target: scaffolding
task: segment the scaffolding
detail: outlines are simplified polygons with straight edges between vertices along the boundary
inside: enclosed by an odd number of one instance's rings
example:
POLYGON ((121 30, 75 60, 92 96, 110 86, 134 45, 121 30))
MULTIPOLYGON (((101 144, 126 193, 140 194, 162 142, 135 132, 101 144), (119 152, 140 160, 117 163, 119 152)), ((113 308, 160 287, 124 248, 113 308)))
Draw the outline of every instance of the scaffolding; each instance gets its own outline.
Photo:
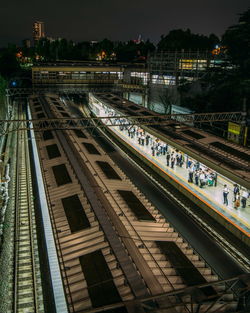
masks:
POLYGON ((148 105, 151 110, 165 114, 173 113, 173 106, 180 106, 180 97, 177 89, 181 84, 195 81, 204 74, 206 70, 212 66, 213 62, 211 53, 207 51, 186 51, 183 50, 179 51, 157 51, 148 57, 148 70, 149 74, 148 87, 148 105))
POLYGON ((148 71, 150 74, 150 85, 161 85, 170 86, 175 85, 177 86, 184 81, 193 81, 200 77, 204 72, 206 70, 214 64, 212 61, 212 55, 207 51, 183 51, 174 51, 165 52, 167 51, 156 52, 149 57, 148 62, 148 71))

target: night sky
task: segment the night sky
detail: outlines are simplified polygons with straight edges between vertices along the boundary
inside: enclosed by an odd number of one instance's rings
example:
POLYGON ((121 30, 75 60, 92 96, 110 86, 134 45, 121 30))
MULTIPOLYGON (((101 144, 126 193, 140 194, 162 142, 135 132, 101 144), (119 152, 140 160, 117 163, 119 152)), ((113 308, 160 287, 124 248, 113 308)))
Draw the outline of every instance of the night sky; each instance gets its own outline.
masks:
POLYGON ((208 34, 212 32, 219 36, 224 32, 227 27, 237 22, 239 13, 246 11, 249 7, 249 0, 142 0, 35 0, 10 0, 6 1, 2 0, 0 3, 0 47, 10 42, 19 44, 23 38, 32 38, 32 25, 35 20, 39 20, 44 21, 46 36, 66 38, 76 41, 109 39, 126 41, 130 39, 136 39, 140 33, 143 39, 149 39, 155 43, 159 41, 160 35, 167 34, 169 30, 180 28, 184 29, 190 28, 193 33, 208 34))

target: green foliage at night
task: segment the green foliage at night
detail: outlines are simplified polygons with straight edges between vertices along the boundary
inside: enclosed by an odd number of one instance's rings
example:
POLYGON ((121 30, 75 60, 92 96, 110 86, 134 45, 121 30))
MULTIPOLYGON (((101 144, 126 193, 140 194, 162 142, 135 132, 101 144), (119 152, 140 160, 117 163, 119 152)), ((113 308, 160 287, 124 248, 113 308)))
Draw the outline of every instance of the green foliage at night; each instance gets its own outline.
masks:
POLYGON ((188 83, 178 88, 181 96, 181 104, 190 108, 197 112, 241 111, 243 108, 246 109, 250 107, 250 9, 241 14, 237 24, 228 28, 222 38, 222 44, 225 45, 225 56, 229 62, 233 65, 231 69, 229 68, 223 69, 223 68, 214 70, 210 69, 203 77, 194 83, 188 83), (245 103, 247 107, 243 107, 245 103))
POLYGON ((108 60, 126 61, 131 62, 141 60, 145 60, 149 52, 155 51, 154 45, 148 40, 145 42, 135 43, 134 41, 124 42, 113 42, 106 38, 101 41, 94 43, 86 42, 74 43, 65 39, 56 40, 51 42, 47 39, 43 37, 36 45, 33 49, 33 58, 39 60, 49 61, 64 60, 97 60, 95 59, 110 61, 108 60))
POLYGON ((8 78, 11 77, 14 73, 19 71, 20 70, 20 66, 15 56, 15 52, 14 52, 9 49, 5 49, 1 52, 0 53, 0 76, 1 74, 4 78, 8 78))
POLYGON ((239 21, 236 25, 229 27, 223 36, 222 41, 226 45, 228 49, 228 53, 231 58, 233 63, 239 66, 242 73, 246 76, 250 77, 250 8, 247 11, 240 15, 239 21))
POLYGON ((4 94, 5 92, 5 91, 7 84, 6 80, 0 75, 0 94, 4 94))
POLYGON ((248 80, 242 79, 242 76, 237 69, 230 71, 226 70, 219 71, 209 71, 199 80, 194 83, 185 84, 179 87, 179 91, 181 96, 181 104, 197 112, 211 112, 234 111, 241 111, 243 108, 243 101, 249 101, 250 97, 250 85, 248 80))
POLYGON ((170 51, 177 50, 179 51, 183 49, 186 50, 212 50, 220 41, 218 37, 216 35, 212 34, 208 36, 197 34, 195 34, 191 33, 190 29, 185 30, 179 29, 175 30, 173 30, 169 32, 166 36, 161 35, 161 39, 158 44, 158 50, 170 51))

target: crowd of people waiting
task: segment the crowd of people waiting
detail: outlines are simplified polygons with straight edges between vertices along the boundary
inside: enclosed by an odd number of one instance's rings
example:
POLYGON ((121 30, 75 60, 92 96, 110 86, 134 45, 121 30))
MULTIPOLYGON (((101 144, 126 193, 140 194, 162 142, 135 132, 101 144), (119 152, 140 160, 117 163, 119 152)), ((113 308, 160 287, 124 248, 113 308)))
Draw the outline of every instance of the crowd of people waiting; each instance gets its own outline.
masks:
POLYGON ((144 146, 150 146, 152 156, 166 156, 166 165, 172 169, 174 169, 176 166, 181 167, 185 166, 188 170, 188 183, 194 183, 201 188, 203 188, 206 186, 217 186, 217 173, 208 168, 203 168, 199 162, 195 162, 189 159, 187 155, 186 155, 180 151, 176 150, 171 147, 166 143, 157 138, 153 137, 148 134, 146 134, 144 130, 136 126, 129 127, 129 125, 123 125, 119 127, 121 131, 125 128, 128 132, 128 136, 132 138, 132 140, 135 136, 138 140, 138 144, 144 146))
MULTIPOLYGON (((159 139, 146 133, 145 130, 137 126, 130 124, 127 119, 118 117, 115 121, 115 124, 119 124, 119 129, 122 131, 127 130, 128 136, 132 139, 137 138, 139 145, 144 146, 149 146, 151 150, 152 156, 166 156, 166 166, 174 169, 176 166, 181 167, 185 166, 188 171, 188 182, 193 183, 201 188, 217 186, 217 173, 208 168, 203 166, 197 161, 192 160, 186 155, 182 152, 172 148, 168 144, 163 142, 159 139)), ((236 209, 240 206, 240 201, 242 204, 242 208, 246 208, 247 200, 250 196, 250 192, 245 189, 241 189, 237 184, 234 184, 233 195, 233 202, 236 209)), ((223 192, 223 204, 228 206, 228 200, 229 190, 227 186, 228 185, 224 185, 223 192)), ((109 112, 109 116, 114 116, 114 113, 109 112)))

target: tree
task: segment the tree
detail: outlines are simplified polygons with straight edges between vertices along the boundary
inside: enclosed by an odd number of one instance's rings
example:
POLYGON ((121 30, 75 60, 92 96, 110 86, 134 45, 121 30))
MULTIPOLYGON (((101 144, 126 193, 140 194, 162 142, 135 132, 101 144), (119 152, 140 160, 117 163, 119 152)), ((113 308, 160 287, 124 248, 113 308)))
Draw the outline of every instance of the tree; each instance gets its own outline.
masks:
MULTIPOLYGON (((181 102, 183 106, 186 106, 197 112, 240 111, 243 110, 243 102, 249 107, 250 95, 250 9, 249 9, 241 15, 237 24, 228 28, 222 38, 222 44, 225 45, 226 53, 235 66, 231 68, 226 67, 218 69, 211 69, 206 72, 204 76, 194 83, 186 83, 178 88, 181 96, 181 102), (195 83, 200 85, 200 92, 195 92, 193 87, 195 83)), ((210 35, 210 40, 216 40, 212 35, 210 35)), ((221 55, 217 56, 221 58, 221 55)))
POLYGON ((177 105, 179 100, 179 96, 177 91, 175 87, 173 86, 170 86, 163 88, 161 94, 160 92, 159 97, 160 103, 164 104, 163 105, 164 111, 164 114, 171 114, 173 105, 177 105))
POLYGON ((117 60, 121 61, 130 62, 144 60, 144 62, 147 57, 148 53, 153 51, 155 50, 155 46, 148 40, 146 42, 140 41, 142 42, 138 43, 134 41, 130 41, 126 43, 121 42, 120 41, 115 49, 115 51, 117 56, 117 60))
POLYGON ((0 117, 2 120, 5 116, 6 112, 6 106, 5 99, 4 99, 6 91, 5 90, 7 86, 7 82, 1 75, 0 78, 0 117))
POLYGON ((250 8, 242 14, 241 14, 237 24, 228 28, 222 38, 223 45, 224 43, 228 49, 228 54, 232 59, 233 63, 239 66, 243 74, 249 77, 250 75, 250 8))
POLYGON ((212 34, 208 37, 204 35, 195 34, 191 33, 190 29, 185 30, 187 31, 180 29, 176 29, 178 30, 173 30, 169 32, 166 36, 162 35, 160 40, 157 46, 159 51, 160 50, 169 51, 186 49, 184 50, 212 50, 216 43, 217 45, 220 41, 219 39, 216 35, 212 34))
POLYGON ((95 47, 97 53, 99 53, 103 51, 105 51, 106 55, 111 55, 114 50, 114 43, 106 38, 96 44, 95 47))
POLYGON ((0 95, 5 94, 5 88, 7 87, 7 83, 5 79, 1 76, 0 77, 0 95))
POLYGON ((197 112, 209 112, 232 111, 241 111, 243 108, 243 102, 245 98, 248 104, 250 96, 250 87, 249 80, 243 79, 241 74, 236 70, 231 70, 225 69, 216 71, 210 70, 201 78, 195 82, 183 85, 178 88, 181 96, 181 104, 197 112))
POLYGON ((5 78, 10 78, 14 73, 19 71, 20 69, 20 67, 18 62, 16 59, 15 53, 8 51, 8 49, 6 49, 2 54, 0 57, 0 75, 1 75, 5 78))
POLYGON ((80 60, 88 60, 90 57, 91 47, 89 42, 81 42, 76 45, 77 54, 77 58, 75 59, 80 60))
POLYGON ((39 40, 35 46, 35 54, 39 56, 42 56, 46 61, 51 60, 50 49, 50 42, 47 38, 43 38, 39 40))

